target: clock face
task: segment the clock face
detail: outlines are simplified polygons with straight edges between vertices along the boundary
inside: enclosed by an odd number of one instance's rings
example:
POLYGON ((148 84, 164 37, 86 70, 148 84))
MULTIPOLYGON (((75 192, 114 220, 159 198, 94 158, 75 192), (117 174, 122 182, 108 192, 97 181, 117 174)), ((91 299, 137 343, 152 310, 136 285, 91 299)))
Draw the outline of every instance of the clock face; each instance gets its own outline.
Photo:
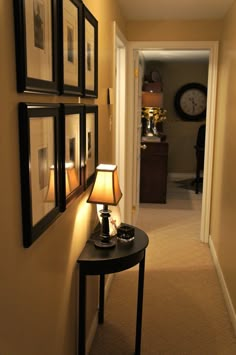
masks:
POLYGON ((177 93, 175 99, 175 105, 177 112, 181 118, 188 120, 196 120, 205 119, 206 115, 206 108, 207 92, 206 87, 200 84, 196 83, 191 83, 183 86, 177 93))

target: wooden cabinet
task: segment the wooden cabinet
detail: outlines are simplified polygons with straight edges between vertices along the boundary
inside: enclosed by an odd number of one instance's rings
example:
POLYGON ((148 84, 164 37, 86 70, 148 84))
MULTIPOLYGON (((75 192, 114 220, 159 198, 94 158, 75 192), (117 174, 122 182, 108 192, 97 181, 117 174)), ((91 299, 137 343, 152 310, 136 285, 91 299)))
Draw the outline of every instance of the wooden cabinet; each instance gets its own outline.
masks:
POLYGON ((142 142, 142 145, 146 144, 146 149, 141 149, 141 158, 140 181, 140 202, 147 203, 166 203, 167 182, 168 164, 168 142, 142 142))

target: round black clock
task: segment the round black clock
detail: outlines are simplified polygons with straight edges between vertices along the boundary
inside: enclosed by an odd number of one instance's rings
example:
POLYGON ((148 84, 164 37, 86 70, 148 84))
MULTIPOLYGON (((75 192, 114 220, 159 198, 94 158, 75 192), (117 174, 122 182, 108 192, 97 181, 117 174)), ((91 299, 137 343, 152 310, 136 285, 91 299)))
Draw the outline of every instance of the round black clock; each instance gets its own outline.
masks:
POLYGON ((207 89, 204 85, 197 83, 190 83, 181 87, 177 92, 175 98, 175 107, 178 114, 182 119, 195 121, 202 120, 206 118, 206 111, 207 93, 207 89))

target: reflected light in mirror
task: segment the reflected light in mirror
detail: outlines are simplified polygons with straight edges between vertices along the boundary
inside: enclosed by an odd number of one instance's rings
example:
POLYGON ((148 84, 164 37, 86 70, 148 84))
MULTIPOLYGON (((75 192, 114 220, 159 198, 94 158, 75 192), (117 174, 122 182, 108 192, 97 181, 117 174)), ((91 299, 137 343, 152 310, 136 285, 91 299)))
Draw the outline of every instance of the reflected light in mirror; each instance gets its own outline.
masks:
MULTIPOLYGON (((79 182, 77 173, 73 162, 66 162, 65 165, 65 176, 66 192, 66 196, 68 196, 75 188, 79 186, 79 182)), ((49 177, 49 182, 47 194, 46 198, 46 202, 54 202, 55 200, 55 173, 54 166, 53 164, 50 168, 49 177)))

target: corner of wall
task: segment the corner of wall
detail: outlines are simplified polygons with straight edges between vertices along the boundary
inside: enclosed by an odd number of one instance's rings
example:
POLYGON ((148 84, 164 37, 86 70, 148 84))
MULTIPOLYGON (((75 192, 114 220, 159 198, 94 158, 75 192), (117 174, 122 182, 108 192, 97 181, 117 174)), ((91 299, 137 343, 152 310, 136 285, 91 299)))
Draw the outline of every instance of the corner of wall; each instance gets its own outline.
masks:
POLYGON ((217 255, 211 235, 209 238, 209 245, 214 264, 216 268, 217 273, 224 297, 228 311, 234 330, 236 336, 236 314, 230 295, 226 282, 224 278, 224 275, 221 268, 217 255))

